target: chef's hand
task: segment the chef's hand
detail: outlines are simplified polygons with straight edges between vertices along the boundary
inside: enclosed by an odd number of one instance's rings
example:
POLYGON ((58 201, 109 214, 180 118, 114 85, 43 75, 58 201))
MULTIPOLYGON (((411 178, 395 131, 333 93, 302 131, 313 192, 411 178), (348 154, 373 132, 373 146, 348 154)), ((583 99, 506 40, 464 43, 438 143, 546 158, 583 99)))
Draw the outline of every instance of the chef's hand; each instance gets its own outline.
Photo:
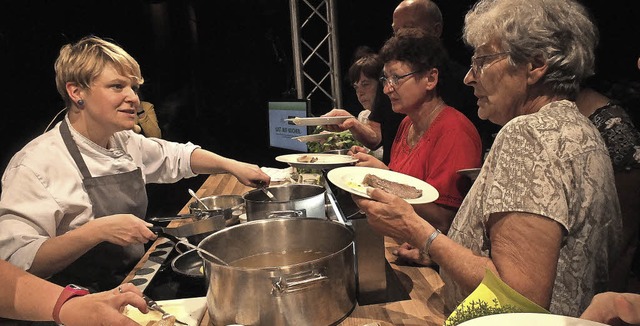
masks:
POLYGON ((630 293, 604 292, 594 296, 590 304, 583 313, 580 318, 607 324, 612 325, 640 325, 640 294, 630 293))
POLYGON ((229 172, 231 173, 244 185, 256 188, 260 187, 264 185, 269 185, 270 181, 270 176, 260 169, 260 167, 256 165, 243 162, 237 162, 231 167, 229 172))
POLYGON ((148 223, 137 217, 131 214, 116 214, 95 219, 88 223, 97 229, 98 236, 102 238, 102 241, 106 241, 117 245, 124 246, 135 244, 143 244, 156 239, 158 236, 149 229, 153 224, 148 223))
POLYGON ((334 109, 329 112, 321 116, 324 117, 348 116, 352 118, 347 119, 340 124, 334 125, 323 125, 322 128, 329 131, 338 132, 342 131, 347 130, 355 126, 359 122, 352 114, 345 110, 341 109, 334 109))
POLYGON ((352 156, 357 159, 356 166, 363 167, 372 167, 377 168, 384 169, 388 170, 389 169, 382 161, 367 153, 371 152, 369 150, 363 147, 359 146, 352 146, 349 151, 352 156))
POLYGON ((412 239, 414 230, 421 227, 421 223, 428 223, 418 215, 417 215, 412 206, 401 198, 386 192, 380 189, 371 188, 366 191, 371 198, 370 199, 356 195, 352 195, 353 200, 362 211, 366 214, 369 225, 381 234, 405 241, 412 239))
POLYGON ((137 308, 143 313, 148 313, 148 309, 145 301, 142 297, 142 292, 132 284, 126 283, 118 288, 111 290, 79 297, 72 298, 63 305, 60 311, 60 319, 64 325, 71 326, 75 326, 114 325, 139 326, 139 324, 122 314, 126 306, 130 305, 137 308))

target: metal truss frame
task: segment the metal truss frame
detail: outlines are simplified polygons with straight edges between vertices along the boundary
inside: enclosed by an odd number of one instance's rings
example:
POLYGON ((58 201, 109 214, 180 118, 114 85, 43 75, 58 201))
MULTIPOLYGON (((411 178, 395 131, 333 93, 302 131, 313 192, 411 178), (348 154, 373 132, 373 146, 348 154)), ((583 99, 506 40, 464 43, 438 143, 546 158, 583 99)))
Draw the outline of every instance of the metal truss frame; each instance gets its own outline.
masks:
POLYGON ((301 99, 306 99, 313 103, 314 100, 331 102, 334 107, 342 107, 341 85, 338 40, 336 5, 334 0, 290 0, 290 12, 292 40, 293 59, 297 97, 301 99))

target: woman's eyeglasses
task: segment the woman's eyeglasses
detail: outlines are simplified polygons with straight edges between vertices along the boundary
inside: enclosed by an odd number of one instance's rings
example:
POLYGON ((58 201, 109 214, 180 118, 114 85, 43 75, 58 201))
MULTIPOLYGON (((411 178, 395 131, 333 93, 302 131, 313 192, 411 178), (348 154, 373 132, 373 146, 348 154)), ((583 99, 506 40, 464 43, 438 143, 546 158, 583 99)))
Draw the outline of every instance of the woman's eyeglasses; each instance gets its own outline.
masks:
MULTIPOLYGON (((501 56, 510 54, 509 50, 504 52, 502 52, 484 55, 476 56, 472 56, 471 61, 470 70, 474 78, 476 78, 480 75, 487 64, 489 64, 491 59, 501 56)), ((498 61, 493 61, 496 62, 498 61)))
POLYGON ((400 80, 404 78, 408 77, 414 74, 421 72, 421 70, 417 70, 400 76, 394 75, 387 77, 383 76, 379 79, 383 87, 387 85, 394 87, 394 88, 398 86, 400 80))

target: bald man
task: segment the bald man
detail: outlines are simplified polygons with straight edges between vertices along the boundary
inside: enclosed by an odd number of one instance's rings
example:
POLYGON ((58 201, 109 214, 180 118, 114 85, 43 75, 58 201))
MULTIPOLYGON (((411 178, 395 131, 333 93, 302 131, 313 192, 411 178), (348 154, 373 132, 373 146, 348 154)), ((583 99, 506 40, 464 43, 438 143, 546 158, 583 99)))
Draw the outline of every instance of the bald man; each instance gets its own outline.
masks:
POLYGON ((394 9, 392 27, 395 34, 401 28, 419 28, 425 30, 433 36, 440 38, 443 30, 443 20, 441 12, 438 6, 433 2, 429 0, 404 0, 394 9))

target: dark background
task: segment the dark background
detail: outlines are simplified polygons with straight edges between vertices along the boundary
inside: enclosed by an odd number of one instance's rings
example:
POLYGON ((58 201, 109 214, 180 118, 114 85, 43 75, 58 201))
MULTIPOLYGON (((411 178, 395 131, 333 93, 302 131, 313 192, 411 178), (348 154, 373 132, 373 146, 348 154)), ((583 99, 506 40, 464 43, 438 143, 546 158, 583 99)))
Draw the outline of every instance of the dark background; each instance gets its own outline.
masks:
MULTIPOLYGON (((0 12, 0 62, 2 74, 2 101, 0 171, 4 169, 12 155, 33 138, 42 133, 53 116, 64 106, 55 88, 53 64, 61 46, 89 34, 112 39, 130 53, 140 63, 145 81, 141 95, 142 99, 154 103, 165 139, 182 142, 190 141, 220 154, 263 166, 284 167, 273 159, 280 153, 268 147, 266 102, 270 99, 294 98, 293 73, 288 0, 259 0, 203 1, 173 0, 54 1, 35 0, 31 1, 5 1, 0 12)), ((592 11, 601 33, 597 67, 598 75, 604 80, 639 82, 640 78, 636 63, 640 50, 640 13, 637 0, 593 1, 583 1, 592 11)), ((358 45, 367 45, 377 50, 391 33, 391 15, 399 0, 336 0, 340 57, 343 76, 351 63, 351 55, 358 45)), ((150 185, 150 214, 174 214, 189 200, 186 188, 197 189, 207 176, 200 176, 171 185, 150 185)), ((472 1, 442 1, 437 1, 445 18, 444 41, 452 58, 467 65, 470 54, 460 40, 463 17, 472 1)), ((355 113, 361 110, 350 87, 345 83, 343 97, 347 109, 355 113)), ((312 111, 318 115, 331 109, 325 103, 311 103, 312 111)), ((638 107, 628 107, 634 118, 638 107)))

